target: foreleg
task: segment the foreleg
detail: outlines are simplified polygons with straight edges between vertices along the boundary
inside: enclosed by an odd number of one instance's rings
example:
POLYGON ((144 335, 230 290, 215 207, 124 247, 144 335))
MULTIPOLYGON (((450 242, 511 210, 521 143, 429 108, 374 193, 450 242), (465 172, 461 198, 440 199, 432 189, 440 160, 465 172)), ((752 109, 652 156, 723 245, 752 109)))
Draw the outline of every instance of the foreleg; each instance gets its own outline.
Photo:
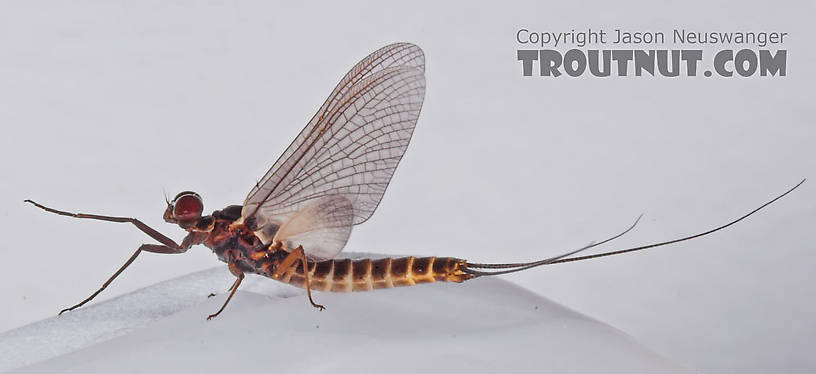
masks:
POLYGON ((71 311, 82 306, 94 298, 111 284, 115 278, 121 274, 138 256, 143 251, 166 254, 179 253, 186 251, 189 246, 186 248, 179 246, 179 248, 172 248, 164 245, 144 244, 139 247, 127 261, 94 293, 79 303, 69 308, 64 309, 59 312, 60 315, 67 311, 71 311))
POLYGON ((80 213, 72 213, 58 210, 47 207, 30 200, 23 201, 30 203, 46 211, 60 215, 84 219, 90 219, 121 223, 131 223, 137 227, 140 230, 169 248, 182 249, 182 246, 174 242, 173 240, 150 227, 135 218, 106 216, 80 213))

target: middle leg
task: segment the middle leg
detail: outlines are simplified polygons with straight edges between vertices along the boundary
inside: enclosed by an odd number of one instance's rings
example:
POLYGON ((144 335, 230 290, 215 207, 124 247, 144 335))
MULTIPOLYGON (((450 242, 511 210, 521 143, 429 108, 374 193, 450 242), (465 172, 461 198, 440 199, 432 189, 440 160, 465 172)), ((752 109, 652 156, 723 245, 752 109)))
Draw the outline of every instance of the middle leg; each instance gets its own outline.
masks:
POLYGON ((243 272, 239 269, 235 263, 229 263, 229 269, 232 274, 236 276, 236 279, 230 289, 230 292, 226 300, 219 310, 215 313, 208 316, 206 320, 210 320, 215 317, 219 315, 225 308, 237 290, 241 283, 244 277, 243 272))

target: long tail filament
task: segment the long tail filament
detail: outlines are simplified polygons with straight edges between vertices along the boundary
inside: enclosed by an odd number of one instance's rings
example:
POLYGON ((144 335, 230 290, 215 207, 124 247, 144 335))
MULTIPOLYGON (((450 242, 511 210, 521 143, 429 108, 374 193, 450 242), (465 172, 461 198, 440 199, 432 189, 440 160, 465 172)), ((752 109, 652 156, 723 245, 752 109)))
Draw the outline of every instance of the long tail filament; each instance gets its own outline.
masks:
POLYGON ((475 277, 487 275, 496 275, 516 272, 539 266, 592 259, 602 257, 615 255, 668 245, 689 240, 708 235, 733 225, 743 220, 792 192, 804 183, 806 179, 803 180, 785 192, 746 214, 728 223, 709 230, 704 232, 677 239, 625 249, 595 254, 576 257, 568 257, 581 252, 596 247, 609 242, 622 236, 630 231, 635 227, 642 216, 637 219, 634 224, 622 232, 614 236, 599 242, 590 244, 584 247, 560 255, 537 261, 522 263, 488 264, 481 264, 468 262, 462 270, 466 273, 473 275, 475 277), (474 270, 477 269, 501 269, 503 270, 492 271, 474 270))

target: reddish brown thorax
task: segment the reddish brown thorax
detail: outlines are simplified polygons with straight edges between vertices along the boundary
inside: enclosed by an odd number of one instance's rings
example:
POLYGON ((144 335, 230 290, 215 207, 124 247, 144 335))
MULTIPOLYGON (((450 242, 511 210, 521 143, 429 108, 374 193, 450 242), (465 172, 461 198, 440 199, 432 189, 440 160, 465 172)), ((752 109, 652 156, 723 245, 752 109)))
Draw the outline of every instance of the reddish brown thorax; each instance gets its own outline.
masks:
POLYGON ((213 250, 220 260, 237 267, 241 271, 254 272, 259 265, 255 262, 263 257, 256 252, 260 252, 265 256, 268 250, 253 231, 239 221, 241 216, 242 206, 234 205, 215 211, 210 215, 202 216, 203 208, 203 200, 197 193, 190 191, 185 191, 178 194, 172 201, 168 201, 168 206, 164 213, 164 220, 169 223, 177 224, 183 229, 189 232, 190 241, 198 244, 202 244, 213 250))

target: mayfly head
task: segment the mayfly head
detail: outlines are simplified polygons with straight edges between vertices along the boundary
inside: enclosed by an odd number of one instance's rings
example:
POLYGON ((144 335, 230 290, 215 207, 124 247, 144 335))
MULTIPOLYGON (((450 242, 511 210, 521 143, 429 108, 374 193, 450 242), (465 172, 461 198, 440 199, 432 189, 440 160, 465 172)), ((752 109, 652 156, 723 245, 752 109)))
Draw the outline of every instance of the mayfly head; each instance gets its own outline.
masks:
POLYGON ((203 210, 203 200, 197 193, 190 191, 185 191, 178 194, 173 200, 169 202, 163 217, 166 222, 176 224, 186 229, 195 226, 201 217, 203 210))

